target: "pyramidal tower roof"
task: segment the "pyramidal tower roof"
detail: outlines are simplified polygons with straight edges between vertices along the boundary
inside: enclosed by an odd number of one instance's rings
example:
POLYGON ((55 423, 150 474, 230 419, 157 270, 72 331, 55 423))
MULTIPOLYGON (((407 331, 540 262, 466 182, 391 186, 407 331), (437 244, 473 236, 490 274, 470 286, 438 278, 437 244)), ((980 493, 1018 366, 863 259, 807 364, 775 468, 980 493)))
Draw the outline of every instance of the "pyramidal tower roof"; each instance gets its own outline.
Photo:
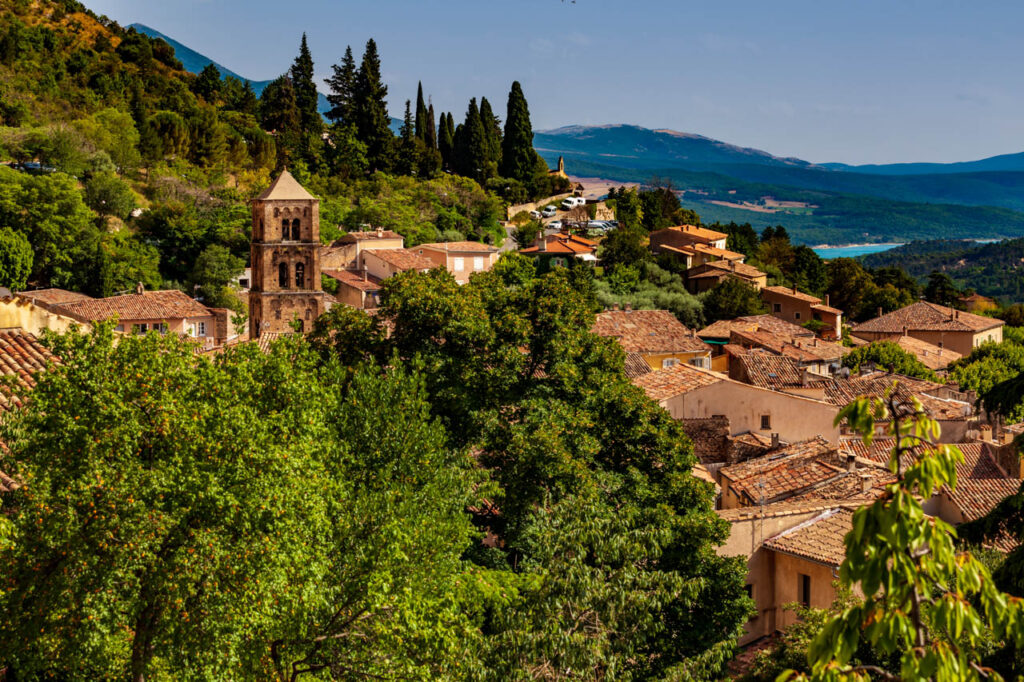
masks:
POLYGON ((299 184, 297 180, 285 169, 257 199, 261 201, 268 200, 315 200, 315 198, 299 184))

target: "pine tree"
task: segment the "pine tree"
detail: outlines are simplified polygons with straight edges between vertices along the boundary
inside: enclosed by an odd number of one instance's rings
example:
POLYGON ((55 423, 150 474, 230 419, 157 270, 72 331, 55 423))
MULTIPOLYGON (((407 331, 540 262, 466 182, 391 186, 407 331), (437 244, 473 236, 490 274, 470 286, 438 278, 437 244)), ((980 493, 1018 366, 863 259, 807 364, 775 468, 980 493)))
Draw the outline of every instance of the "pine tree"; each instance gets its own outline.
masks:
POLYGON ((437 130, 435 122, 435 114, 432 102, 428 105, 427 116, 427 126, 424 140, 428 148, 435 149, 438 147, 438 143, 437 130))
POLYGON ((500 126, 500 119, 495 115, 491 106, 486 97, 481 97, 480 114, 487 142, 489 164, 491 168, 489 175, 497 175, 501 157, 502 132, 500 126))
POLYGON ((211 63, 204 67, 196 79, 193 86, 193 91, 208 103, 215 104, 219 94, 221 86, 221 75, 215 64, 211 63))
POLYGON ((389 125, 390 121, 386 102, 387 88, 382 82, 380 72, 380 61, 375 41, 371 38, 367 43, 362 61, 356 80, 353 105, 353 115, 359 140, 366 145, 368 162, 370 170, 389 171, 391 164, 393 137, 389 125))
POLYGON ((500 172, 501 176, 518 180, 527 186, 531 186, 536 166, 537 155, 533 147, 533 135, 528 106, 519 81, 514 81, 508 99, 504 136, 502 144, 502 152, 500 172))
POLYGON ((326 115, 332 121, 346 124, 355 123, 352 119, 352 106, 357 75, 357 71, 352 52, 351 47, 347 45, 341 64, 332 65, 333 75, 325 80, 331 92, 326 97, 332 108, 326 115))
POLYGON ((258 100, 253 87, 251 81, 245 80, 241 97, 235 105, 236 110, 249 114, 254 114, 257 108, 258 100))
POLYGON ((417 145, 418 139, 415 133, 415 125, 411 110, 410 101, 406 99, 404 117, 400 132, 400 139, 395 166, 395 171, 401 175, 417 175, 417 145))
POLYGON ((423 95, 422 82, 418 83, 415 119, 415 137, 421 140, 426 140, 428 126, 427 119, 427 110, 423 95))
POLYGON ((300 117, 296 101, 294 89, 290 77, 282 76, 266 86, 261 96, 259 104, 259 116, 262 127, 275 133, 278 166, 288 165, 296 152, 301 139, 300 117))

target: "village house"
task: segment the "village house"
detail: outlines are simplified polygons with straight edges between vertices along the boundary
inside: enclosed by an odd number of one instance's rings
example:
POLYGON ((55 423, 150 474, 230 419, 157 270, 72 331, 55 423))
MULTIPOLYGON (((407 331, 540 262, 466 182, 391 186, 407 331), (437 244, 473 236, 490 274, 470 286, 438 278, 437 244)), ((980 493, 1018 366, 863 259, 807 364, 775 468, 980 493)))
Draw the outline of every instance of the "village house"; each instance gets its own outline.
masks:
POLYGON ((616 339, 627 353, 639 355, 651 369, 659 369, 683 363, 701 367, 710 368, 711 349, 697 337, 695 331, 687 329, 671 312, 663 310, 638 310, 626 309, 605 311, 597 315, 592 331, 598 335, 616 339))
POLYGON ((722 250, 726 249, 728 234, 693 225, 680 225, 657 230, 650 233, 650 247, 654 255, 660 254, 665 247, 691 247, 697 245, 709 247, 722 250))
POLYGON ((666 409, 674 419, 685 420, 721 416, 729 419, 731 436, 751 433, 792 443, 821 436, 832 442, 838 441, 840 429, 832 424, 838 411, 836 406, 822 401, 772 390, 735 381, 720 373, 696 368, 687 364, 678 365, 648 373, 633 379, 633 383, 644 390, 650 398, 666 409))
POLYGON ((924 301, 920 301, 902 308, 876 317, 853 327, 852 334, 869 341, 878 340, 896 335, 910 336, 943 349, 949 349, 966 356, 975 348, 986 342, 1001 342, 1004 322, 1000 319, 985 317, 924 301))
POLYGON ((851 351, 844 346, 815 337, 791 337, 771 331, 758 329, 753 331, 743 330, 733 330, 730 335, 729 345, 746 349, 762 349, 778 355, 786 356, 794 359, 798 367, 811 373, 827 377, 839 369, 843 357, 851 351))
POLYGON ((879 338, 873 341, 862 340, 857 337, 851 337, 857 345, 859 340, 864 346, 874 343, 890 342, 896 344, 904 351, 914 356, 929 369, 939 373, 945 373, 951 363, 962 358, 961 354, 948 348, 943 348, 909 335, 902 334, 879 338))
MULTIPOLYGON (((0 329, 20 329, 35 335, 40 335, 46 329, 60 333, 66 332, 73 327, 78 327, 84 331, 91 330, 91 325, 61 313, 48 302, 43 302, 48 298, 45 294, 43 299, 21 295, 25 293, 38 293, 36 292, 22 292, 15 294, 4 288, 0 288, 0 329)), ((62 292, 54 296, 66 300, 93 300, 88 296, 60 290, 46 289, 37 292, 62 292), (72 298, 65 298, 65 294, 71 294, 72 298)))
POLYGON ((727 278, 735 278, 759 290, 767 285, 767 275, 756 268, 737 260, 715 260, 691 267, 685 273, 687 289, 692 293, 700 293, 712 289, 727 278))
POLYGON ((566 267, 571 259, 592 263, 596 262, 597 242, 577 235, 564 233, 558 233, 540 237, 534 245, 520 250, 519 253, 545 261, 549 267, 566 267))
POLYGON ((367 270, 342 270, 324 269, 321 274, 337 281, 338 287, 335 297, 335 301, 354 308, 366 310, 376 309, 380 302, 380 292, 382 285, 382 279, 369 274, 367 270))
POLYGON ((729 357, 725 350, 725 346, 730 342, 732 331, 768 331, 796 339, 811 339, 815 337, 815 333, 801 326, 792 324, 773 316, 766 314, 740 317, 732 320, 719 320, 699 331, 698 336, 713 348, 712 357, 712 369, 725 373, 729 373, 729 357))
POLYGON ((473 273, 489 271, 500 255, 498 248, 479 242, 465 241, 420 244, 415 249, 416 253, 431 261, 434 265, 443 267, 451 273, 459 284, 466 284, 473 273))
MULTIPOLYGON (((692 225, 683 225, 670 227, 652 232, 649 238, 649 249, 653 255, 671 259, 683 269, 688 270, 716 262, 743 264, 745 257, 742 253, 730 251, 726 248, 727 234, 692 225)), ((761 273, 748 265, 746 269, 737 268, 743 277, 759 282, 761 273)), ((703 274, 709 277, 724 275, 720 270, 712 269, 693 274, 703 274)))
POLYGON ((225 309, 210 309, 178 290, 154 291, 145 291, 140 283, 135 293, 104 298, 81 300, 53 305, 51 310, 80 322, 93 323, 116 318, 115 331, 127 333, 145 333, 149 331, 157 331, 161 333, 173 333, 194 338, 206 347, 221 345, 230 337, 230 312, 225 309), (218 338, 218 329, 223 335, 218 338))
POLYGON ((351 232, 335 240, 330 244, 321 249, 320 261, 322 270, 354 270, 358 268, 360 254, 365 249, 372 249, 383 250, 404 248, 404 238, 399 234, 390 230, 378 229, 376 230, 351 232))
POLYGON ((801 292, 794 286, 790 288, 778 286, 765 287, 761 289, 761 297, 768 307, 770 314, 797 325, 803 325, 812 321, 820 322, 823 326, 820 334, 823 338, 838 339, 842 338, 842 311, 829 305, 828 295, 823 300, 815 296, 801 292))

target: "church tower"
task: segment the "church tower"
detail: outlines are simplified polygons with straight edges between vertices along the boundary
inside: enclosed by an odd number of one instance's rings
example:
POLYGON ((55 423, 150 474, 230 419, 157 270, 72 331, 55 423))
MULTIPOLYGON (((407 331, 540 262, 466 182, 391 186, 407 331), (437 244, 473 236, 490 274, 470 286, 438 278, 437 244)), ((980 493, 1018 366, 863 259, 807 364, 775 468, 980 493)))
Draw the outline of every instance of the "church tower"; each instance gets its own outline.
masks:
POLYGON ((314 320, 325 311, 324 294, 322 290, 319 257, 319 201, 305 190, 285 169, 253 203, 252 215, 251 262, 251 284, 249 298, 249 333, 252 340, 264 333, 292 332, 296 319, 302 332, 309 332, 314 320))

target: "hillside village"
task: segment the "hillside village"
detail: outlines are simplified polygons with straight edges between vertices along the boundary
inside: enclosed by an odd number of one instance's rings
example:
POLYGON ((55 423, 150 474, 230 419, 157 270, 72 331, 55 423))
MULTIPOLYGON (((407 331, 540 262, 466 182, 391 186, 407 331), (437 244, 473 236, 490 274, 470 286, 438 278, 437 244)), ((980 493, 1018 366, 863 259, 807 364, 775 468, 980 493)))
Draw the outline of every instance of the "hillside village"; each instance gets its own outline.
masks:
POLYGON ((1018 228, 1017 206, 913 203, 976 194, 1006 202, 1014 184, 989 178, 892 181, 847 167, 817 166, 691 135, 627 126, 574 126, 537 135, 522 83, 513 80, 499 110, 491 80, 474 80, 459 118, 434 106, 450 100, 450 84, 418 54, 416 65, 437 82, 390 83, 374 38, 357 54, 333 39, 330 67, 314 63, 315 36, 302 34, 292 65, 276 79, 251 83, 142 24, 125 27, 73 0, 17 0, 0 11, 0 680, 79 679, 356 680, 731 680, 1012 679, 1024 676, 1024 301, 1012 275, 949 262, 921 244, 899 247, 916 261, 828 258, 808 245, 808 235, 888 225, 896 233, 1005 234, 1018 228), (764 172, 803 180, 754 221, 727 217, 781 189, 758 180, 764 172), (646 159, 668 155, 668 178, 638 170, 646 159), (599 177, 603 161, 631 164, 628 174, 599 177), (841 195, 838 189, 876 186, 876 197, 841 195))
MULTIPOLYGON (((716 550, 724 557, 739 557, 747 564, 746 591, 755 604, 738 644, 762 648, 797 618, 789 604, 828 609, 837 597, 833 580, 846 553, 841 539, 851 527, 853 511, 878 499, 895 480, 888 463, 893 440, 882 433, 869 445, 836 415, 856 398, 893 396, 918 403, 941 425, 941 443, 956 444, 963 453, 955 491, 942 487, 923 503, 926 512, 954 526, 981 518, 1017 491, 1024 476, 1014 439, 1024 424, 1008 424, 979 408, 978 396, 953 384, 894 374, 891 369, 867 364, 854 371, 842 365, 847 353, 876 344, 895 344, 942 378, 951 364, 983 345, 1002 342, 1003 321, 921 301, 851 326, 844 337, 843 311, 794 287, 767 286, 765 274, 744 263, 744 255, 725 249, 727 234, 683 224, 652 232, 649 244, 653 254, 667 254, 683 263, 688 285, 698 288, 730 278, 757 291, 769 312, 717 321, 701 329, 687 328, 670 311, 615 307, 597 313, 591 333, 614 340, 625 354, 624 371, 628 379, 677 422, 693 445, 693 475, 713 489, 715 511, 729 526, 728 539, 716 550), (801 324, 812 320, 822 323, 816 333, 801 324)), ((214 355, 253 342, 265 353, 282 337, 309 334, 320 317, 341 306, 372 318, 377 313, 389 279, 403 273, 444 272, 461 286, 510 257, 479 241, 427 243, 408 248, 400 234, 382 228, 350 233, 321 246, 319 201, 284 170, 252 204, 252 234, 247 323, 241 323, 230 310, 206 306, 177 290, 148 291, 140 284, 136 292, 103 298, 57 289, 5 291, 0 302, 0 370, 28 388, 59 359, 39 340, 43 334, 112 323, 115 335, 173 334, 194 342, 197 353, 214 355), (321 274, 338 283, 335 295, 321 290, 321 274)), ((593 267, 599 243, 564 231, 542 236, 519 252, 549 268, 593 267)), ((0 472, 0 491, 11 493, 23 485, 16 476, 0 472)), ((21 404, 15 393, 1 393, 5 412, 21 404)), ((1005 552, 1015 549, 1018 542, 1007 535, 994 546, 1005 552)))

